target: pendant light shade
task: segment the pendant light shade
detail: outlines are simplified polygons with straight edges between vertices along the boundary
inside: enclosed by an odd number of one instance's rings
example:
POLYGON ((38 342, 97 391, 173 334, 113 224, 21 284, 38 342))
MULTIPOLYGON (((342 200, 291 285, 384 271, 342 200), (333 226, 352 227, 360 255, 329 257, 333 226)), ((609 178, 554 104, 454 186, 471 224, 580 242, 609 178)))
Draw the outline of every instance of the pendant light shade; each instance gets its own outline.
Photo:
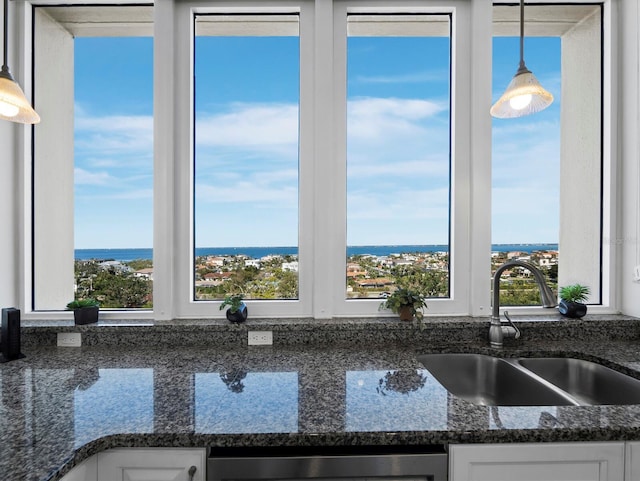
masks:
POLYGON ((553 95, 543 88, 531 71, 528 70, 524 61, 524 0, 520 1, 520 62, 518 70, 503 94, 491 108, 490 113, 493 117, 500 118, 512 118, 521 117, 541 111, 548 107, 553 101, 553 95))
POLYGON ((27 100, 21 88, 15 81, 10 73, 7 63, 8 39, 8 0, 4 0, 4 4, 3 63, 0 72, 0 119, 3 119, 15 122, 29 124, 36 124, 40 122, 40 118, 27 100))
POLYGON ((0 72, 0 118, 15 122, 30 124, 36 124, 40 122, 40 117, 34 110, 29 103, 19 85, 13 79, 5 64, 0 72))

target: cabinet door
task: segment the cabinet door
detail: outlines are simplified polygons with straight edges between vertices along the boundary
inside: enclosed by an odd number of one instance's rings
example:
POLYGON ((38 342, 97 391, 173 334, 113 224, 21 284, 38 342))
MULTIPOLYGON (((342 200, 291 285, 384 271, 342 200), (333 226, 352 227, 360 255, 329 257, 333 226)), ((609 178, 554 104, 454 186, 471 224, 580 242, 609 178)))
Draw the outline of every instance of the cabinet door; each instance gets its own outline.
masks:
POLYGON ((128 449, 115 449, 98 454, 98 481, 205 481, 205 449, 157 449, 130 448, 128 449), (191 479, 189 472, 195 466, 195 473, 191 479))
POLYGON ((76 466, 63 477, 61 481, 97 481, 97 456, 92 456, 80 464, 76 466))
POLYGON ((636 481, 640 479, 640 442, 626 442, 625 469, 625 481, 636 481))
POLYGON ((624 443, 550 443, 530 444, 499 444, 455 445, 450 447, 450 481, 624 481, 624 460, 625 448, 624 443))

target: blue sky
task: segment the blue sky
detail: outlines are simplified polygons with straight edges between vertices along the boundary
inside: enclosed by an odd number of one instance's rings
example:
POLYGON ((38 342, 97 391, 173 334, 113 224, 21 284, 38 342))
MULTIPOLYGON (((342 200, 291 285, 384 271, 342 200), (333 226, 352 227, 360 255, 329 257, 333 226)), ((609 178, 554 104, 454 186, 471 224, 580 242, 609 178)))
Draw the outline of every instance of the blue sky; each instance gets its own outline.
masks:
MULTIPOLYGON (((207 38, 199 38, 196 44, 196 246, 295 245, 297 241, 298 165, 298 39, 289 37, 257 38, 207 38)), ((350 245, 447 243, 449 207, 448 125, 449 109, 448 38, 349 38, 348 81, 348 239, 350 245), (408 230, 401 227, 408 222, 413 226, 408 230)), ((152 246, 153 132, 153 47, 151 38, 76 38, 75 62, 76 118, 75 146, 76 248, 145 247, 152 246)), ((521 119, 493 120, 493 243, 558 242, 558 208, 560 72, 559 39, 526 38, 525 50, 526 63, 557 101, 543 113, 521 119)), ((499 38, 494 41, 493 89, 496 100, 518 68, 518 40, 499 38)))
POLYGON ((75 43, 75 248, 132 247, 152 247, 153 206, 153 40, 149 38, 88 38, 76 37, 75 43))

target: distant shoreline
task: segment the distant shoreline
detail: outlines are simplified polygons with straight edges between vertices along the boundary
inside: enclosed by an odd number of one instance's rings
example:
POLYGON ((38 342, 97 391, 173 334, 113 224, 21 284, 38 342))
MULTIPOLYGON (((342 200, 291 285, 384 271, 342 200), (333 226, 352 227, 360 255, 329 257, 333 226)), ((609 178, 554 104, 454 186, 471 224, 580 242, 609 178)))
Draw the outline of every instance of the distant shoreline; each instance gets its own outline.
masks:
MULTIPOLYGON (((196 256, 230 256, 243 255, 257 259, 269 255, 297 255, 298 251, 296 247, 228 247, 196 248, 196 256)), ((152 248, 118 248, 116 249, 75 249, 75 260, 87 260, 91 259, 108 260, 115 260, 125 262, 136 260, 152 259, 152 248)), ((393 254, 420 252, 440 252, 449 250, 447 245, 385 245, 381 246, 347 246, 347 256, 362 255, 387 256, 393 254)), ((505 252, 518 251, 530 253, 535 251, 558 250, 558 244, 551 244, 542 243, 538 244, 492 244, 492 252, 505 252)))

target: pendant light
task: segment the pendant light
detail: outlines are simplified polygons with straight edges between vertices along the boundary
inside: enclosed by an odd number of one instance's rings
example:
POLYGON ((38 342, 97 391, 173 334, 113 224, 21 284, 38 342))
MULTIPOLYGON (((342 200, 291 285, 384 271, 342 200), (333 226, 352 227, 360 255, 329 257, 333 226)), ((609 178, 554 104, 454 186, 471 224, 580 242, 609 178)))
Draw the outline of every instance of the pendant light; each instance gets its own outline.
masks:
POLYGON ((531 71, 528 70, 524 61, 524 0, 520 0, 520 59, 519 68, 504 93, 496 103, 491 107, 490 112, 493 117, 500 118, 512 118, 521 117, 541 111, 548 107, 553 101, 553 95, 543 88, 531 71))
POLYGON ((8 6, 9 0, 4 0, 4 10, 3 63, 0 72, 0 119, 3 119, 15 122, 29 124, 36 124, 40 122, 40 117, 33 109, 24 94, 20 87, 14 80, 7 65, 8 51, 8 6))

